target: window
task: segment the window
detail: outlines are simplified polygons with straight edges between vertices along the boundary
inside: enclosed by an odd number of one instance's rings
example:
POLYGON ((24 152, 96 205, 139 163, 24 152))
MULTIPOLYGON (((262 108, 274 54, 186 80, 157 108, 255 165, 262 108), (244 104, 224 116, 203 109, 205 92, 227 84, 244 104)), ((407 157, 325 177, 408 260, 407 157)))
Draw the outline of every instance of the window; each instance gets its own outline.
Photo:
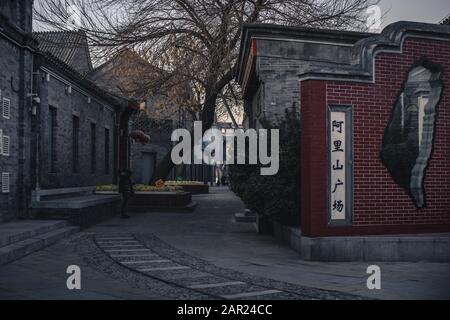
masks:
POLYGON ((56 169, 56 142, 57 120, 57 109, 53 107, 49 107, 48 126, 48 154, 49 172, 54 173, 56 169))
POLYGON ((9 193, 10 191, 10 174, 7 172, 3 172, 1 178, 1 183, 2 183, 1 187, 2 193, 9 193))
POLYGON ((3 97, 2 106, 2 114, 3 118, 8 119, 10 119, 10 99, 4 98, 3 97))
POLYGON ((105 128, 105 137, 104 135, 105 141, 104 145, 105 149, 104 151, 105 153, 105 174, 110 174, 110 136, 109 129, 107 128, 105 128))
POLYGON ((95 123, 91 123, 91 173, 95 173, 96 171, 96 125, 95 123))
POLYGON ((73 173, 78 173, 79 171, 79 129, 80 131, 79 124, 79 119, 77 116, 73 116, 73 124, 72 122, 73 127, 72 148, 72 157, 73 169, 73 173))
POLYGON ((2 151, 1 151, 3 156, 9 156, 10 154, 10 137, 8 136, 3 135, 2 138, 2 151))

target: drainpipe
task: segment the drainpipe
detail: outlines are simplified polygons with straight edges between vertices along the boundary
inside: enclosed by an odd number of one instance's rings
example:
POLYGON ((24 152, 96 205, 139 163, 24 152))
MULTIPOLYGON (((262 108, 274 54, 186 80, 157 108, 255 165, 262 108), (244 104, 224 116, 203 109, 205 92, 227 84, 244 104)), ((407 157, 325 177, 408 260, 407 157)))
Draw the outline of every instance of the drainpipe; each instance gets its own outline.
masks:
POLYGON ((42 91, 40 77, 40 59, 35 59, 33 55, 33 70, 31 82, 32 84, 31 90, 32 94, 40 99, 39 103, 32 98, 31 107, 32 123, 34 122, 35 135, 34 143, 35 145, 35 162, 34 166, 35 190, 40 190, 40 147, 41 125, 41 107, 42 99, 41 95, 42 91), (33 80, 37 81, 35 89, 33 85, 33 80))

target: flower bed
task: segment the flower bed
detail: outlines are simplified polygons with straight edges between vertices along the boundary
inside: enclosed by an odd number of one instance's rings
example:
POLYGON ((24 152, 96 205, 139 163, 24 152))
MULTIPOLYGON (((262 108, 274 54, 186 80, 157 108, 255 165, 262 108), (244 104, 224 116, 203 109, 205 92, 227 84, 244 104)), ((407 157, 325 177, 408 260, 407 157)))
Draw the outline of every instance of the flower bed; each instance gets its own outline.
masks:
MULTIPOLYGON (((159 187, 147 185, 134 185, 134 188, 135 192, 180 192, 184 190, 181 187, 177 186, 167 186, 159 187)), ((118 186, 116 185, 104 185, 102 186, 97 186, 96 189, 97 192, 118 192, 118 186)))
POLYGON ((190 185, 204 185, 204 183, 199 181, 166 181, 165 184, 167 186, 173 186, 190 185))
MULTIPOLYGON (((176 186, 157 187, 144 185, 137 185, 134 187, 135 193, 129 198, 129 210, 136 212, 143 212, 159 210, 184 210, 191 211, 196 207, 196 203, 192 202, 192 197, 191 193, 183 191, 183 189, 176 186)), ((110 185, 108 186, 98 186, 96 189, 96 193, 101 194, 118 194, 118 187, 115 185, 110 185)))
POLYGON ((165 186, 172 187, 179 187, 183 189, 183 191, 192 193, 193 194, 208 194, 209 192, 209 185, 202 182, 194 181, 167 181, 166 183, 165 181, 165 186))

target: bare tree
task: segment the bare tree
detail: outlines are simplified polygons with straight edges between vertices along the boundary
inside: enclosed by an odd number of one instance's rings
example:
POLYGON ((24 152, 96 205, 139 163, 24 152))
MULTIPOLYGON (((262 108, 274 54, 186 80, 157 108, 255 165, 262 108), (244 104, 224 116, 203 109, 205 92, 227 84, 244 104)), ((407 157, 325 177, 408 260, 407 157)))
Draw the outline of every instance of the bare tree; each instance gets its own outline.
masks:
MULTIPOLYGON (((37 0, 35 14, 41 28, 48 28, 66 30, 74 26, 67 21, 78 23, 77 27, 86 32, 90 42, 94 47, 97 58, 101 60, 124 48, 131 48, 151 63, 170 74, 170 86, 175 92, 179 92, 179 103, 202 121, 204 130, 210 128, 214 121, 217 106, 236 106, 239 93, 233 92, 231 84, 234 78, 242 26, 246 23, 260 22, 323 28, 348 29, 360 29, 362 25, 362 15, 365 9, 376 1, 364 0, 65 0, 37 0), (177 84, 188 85, 191 90, 177 90, 177 84)), ((173 166, 170 162, 170 152, 157 168, 156 179, 165 178, 173 166)))

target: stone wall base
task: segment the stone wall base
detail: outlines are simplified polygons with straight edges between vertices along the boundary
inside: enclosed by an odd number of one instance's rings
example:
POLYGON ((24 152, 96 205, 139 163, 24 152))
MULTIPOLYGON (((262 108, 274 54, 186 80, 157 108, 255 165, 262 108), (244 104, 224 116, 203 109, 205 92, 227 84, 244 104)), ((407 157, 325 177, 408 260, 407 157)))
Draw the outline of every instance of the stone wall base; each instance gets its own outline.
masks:
POLYGON ((36 218, 50 220, 67 220, 71 225, 78 226, 84 229, 106 220, 119 215, 119 209, 120 201, 116 200, 100 205, 77 209, 33 209, 36 218))
POLYGON ((300 254, 301 258, 305 260, 316 261, 339 262, 361 261, 368 262, 417 262, 421 261, 432 262, 450 262, 450 234, 403 235, 375 236, 335 237, 320 237, 314 238, 302 236, 301 229, 283 226, 274 222, 274 233, 275 237, 288 245, 300 254))

